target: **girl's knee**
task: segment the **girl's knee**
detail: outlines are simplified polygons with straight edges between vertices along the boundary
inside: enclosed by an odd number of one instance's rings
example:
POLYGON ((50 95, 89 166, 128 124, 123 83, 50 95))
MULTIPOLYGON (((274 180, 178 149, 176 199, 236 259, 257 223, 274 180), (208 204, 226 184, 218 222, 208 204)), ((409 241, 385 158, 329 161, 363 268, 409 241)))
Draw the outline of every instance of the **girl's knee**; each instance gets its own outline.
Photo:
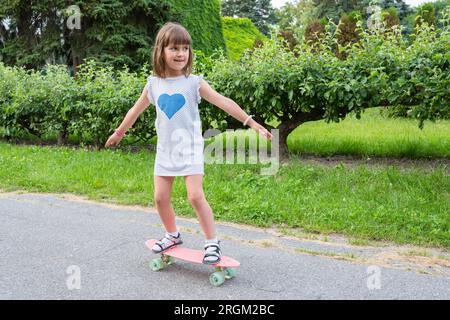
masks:
POLYGON ((192 204, 194 205, 199 204, 205 200, 205 198, 203 192, 191 192, 193 193, 188 193, 188 201, 192 204))
POLYGON ((155 194, 154 196, 154 200, 157 205, 165 205, 170 204, 170 196, 169 196, 165 194, 155 194))

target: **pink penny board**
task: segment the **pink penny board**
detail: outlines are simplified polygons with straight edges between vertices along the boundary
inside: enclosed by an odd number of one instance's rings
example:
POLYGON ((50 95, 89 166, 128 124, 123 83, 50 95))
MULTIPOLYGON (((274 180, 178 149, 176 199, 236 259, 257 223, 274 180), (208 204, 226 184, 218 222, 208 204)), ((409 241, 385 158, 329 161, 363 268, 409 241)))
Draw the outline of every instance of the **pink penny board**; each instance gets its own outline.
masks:
MULTIPOLYGON (((203 251, 187 248, 180 246, 176 246, 162 253, 167 256, 198 264, 202 264, 204 253, 203 251)), ((236 260, 226 256, 222 256, 220 262, 211 266, 217 267, 230 268, 235 268, 240 266, 240 262, 236 260)), ((157 240, 151 239, 146 241, 146 245, 151 251, 151 249, 157 240)))

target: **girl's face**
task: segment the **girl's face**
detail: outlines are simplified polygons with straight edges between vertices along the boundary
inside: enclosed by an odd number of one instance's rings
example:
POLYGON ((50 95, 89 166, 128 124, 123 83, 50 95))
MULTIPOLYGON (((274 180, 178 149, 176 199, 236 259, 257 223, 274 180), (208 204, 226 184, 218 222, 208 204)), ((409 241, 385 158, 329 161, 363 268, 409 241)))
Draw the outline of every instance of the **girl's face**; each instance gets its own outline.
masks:
POLYGON ((164 57, 165 61, 168 71, 169 75, 182 75, 183 73, 182 71, 187 64, 189 59, 189 45, 175 45, 171 44, 164 48, 164 57))

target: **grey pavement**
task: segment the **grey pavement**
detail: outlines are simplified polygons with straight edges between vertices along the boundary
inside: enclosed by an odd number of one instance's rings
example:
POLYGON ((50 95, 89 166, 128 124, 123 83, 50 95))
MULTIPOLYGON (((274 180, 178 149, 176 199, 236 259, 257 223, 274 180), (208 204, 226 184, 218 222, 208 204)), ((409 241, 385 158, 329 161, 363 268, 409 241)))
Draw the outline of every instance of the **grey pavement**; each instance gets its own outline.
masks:
MULTIPOLYGON (((430 275, 382 266, 351 262, 334 258, 332 254, 358 255, 361 250, 347 246, 328 245, 317 242, 278 236, 267 230, 219 222, 217 227, 224 254, 240 261, 242 266, 237 270, 237 277, 218 287, 212 287, 208 280, 212 267, 179 261, 159 272, 150 271, 149 262, 156 256, 145 247, 145 240, 161 236, 164 232, 158 215, 150 208, 116 206, 67 198, 55 195, 0 193, 0 299, 241 299, 245 300, 308 299, 450 299, 450 278, 447 273, 430 275), (308 251, 323 252, 329 256, 312 254, 308 251)), ((185 246, 201 249, 203 243, 202 235, 196 220, 179 218, 178 222, 182 232, 185 246)))

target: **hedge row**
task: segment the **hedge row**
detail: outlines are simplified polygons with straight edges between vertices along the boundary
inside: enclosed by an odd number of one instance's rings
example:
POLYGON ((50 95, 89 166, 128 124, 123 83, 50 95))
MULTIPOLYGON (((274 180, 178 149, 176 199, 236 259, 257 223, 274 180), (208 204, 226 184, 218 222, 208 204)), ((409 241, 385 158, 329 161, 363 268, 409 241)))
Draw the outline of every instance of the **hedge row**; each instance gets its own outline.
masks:
MULTIPOLYGON (((40 138, 49 133, 58 135, 58 143, 62 144, 67 143, 69 135, 77 136, 82 144, 92 144, 100 148, 107 138, 121 122, 128 111, 134 104, 145 86, 149 72, 147 64, 137 73, 131 72, 127 69, 115 70, 111 67, 100 67, 95 61, 90 61, 80 67, 76 79, 70 76, 66 65, 50 65, 40 72, 17 67, 6 66, 0 62, 0 130, 7 139, 19 137, 25 134, 30 134, 40 138)), ((135 141, 148 141, 157 135, 154 125, 156 113, 149 107, 138 119, 127 135, 135 141)), ((196 58, 194 67, 197 73, 207 75, 213 65, 212 56, 207 56, 200 51, 195 51, 196 58)), ((203 121, 204 130, 210 126, 208 122, 203 121)))
MULTIPOLYGON (((98 68, 90 61, 81 68, 76 80, 69 76, 66 66, 49 66, 41 72, 29 71, 15 67, 6 67, 0 63, 0 125, 4 130, 4 136, 8 138, 15 137, 25 132, 40 137, 50 132, 58 132, 60 144, 66 142, 69 134, 79 136, 82 140, 89 138, 95 145, 100 146, 105 139, 120 122, 139 96, 146 81, 145 71, 139 74, 131 73, 126 70, 115 72, 110 68, 98 68)), ((152 123, 154 119, 154 112, 145 112, 136 123, 132 130, 132 135, 139 139, 148 139, 156 134, 152 123)))
MULTIPOLYGON (((318 46, 310 47, 303 45, 292 51, 279 42, 267 41, 263 47, 246 53, 240 61, 232 61, 223 56, 216 59, 197 53, 194 73, 202 73, 217 91, 234 100, 260 123, 267 124, 276 119, 279 128, 281 153, 287 153, 287 135, 304 122, 324 119, 337 122, 351 112, 361 115, 366 107, 408 105, 412 107, 412 116, 417 119, 420 127, 428 119, 448 118, 450 114, 450 27, 437 31, 424 24, 411 45, 402 40, 400 30, 395 30, 387 35, 381 32, 363 32, 360 43, 338 50, 345 50, 347 59, 341 60, 335 56, 336 34, 328 32, 318 46)), ((51 130, 59 132, 61 142, 70 134, 91 136, 95 145, 100 146, 121 120, 139 96, 145 84, 147 73, 144 68, 140 73, 132 73, 126 70, 115 72, 110 68, 99 68, 90 62, 81 69, 76 80, 70 77, 63 66, 50 66, 43 72, 34 72, 0 65, 0 127, 4 127, 7 136, 12 137, 23 131, 39 136, 51 130)), ((203 129, 210 128, 213 123, 221 129, 230 128, 242 128, 242 124, 218 108, 206 104, 203 100, 200 110, 203 129)), ((155 136, 154 121, 155 113, 149 108, 138 120, 130 132, 133 137, 142 140, 147 140, 155 136)))
POLYGON ((177 15, 181 17, 178 20, 189 32, 192 38, 194 48, 203 52, 208 55, 212 54, 216 50, 222 50, 226 51, 225 42, 222 31, 222 22, 220 14, 220 0, 169 0, 170 4, 177 15))
POLYGON ((252 49, 256 41, 264 42, 267 38, 260 32, 249 18, 244 18, 222 17, 223 29, 223 33, 225 40, 226 46, 230 59, 235 60, 239 60, 247 49, 252 49))

